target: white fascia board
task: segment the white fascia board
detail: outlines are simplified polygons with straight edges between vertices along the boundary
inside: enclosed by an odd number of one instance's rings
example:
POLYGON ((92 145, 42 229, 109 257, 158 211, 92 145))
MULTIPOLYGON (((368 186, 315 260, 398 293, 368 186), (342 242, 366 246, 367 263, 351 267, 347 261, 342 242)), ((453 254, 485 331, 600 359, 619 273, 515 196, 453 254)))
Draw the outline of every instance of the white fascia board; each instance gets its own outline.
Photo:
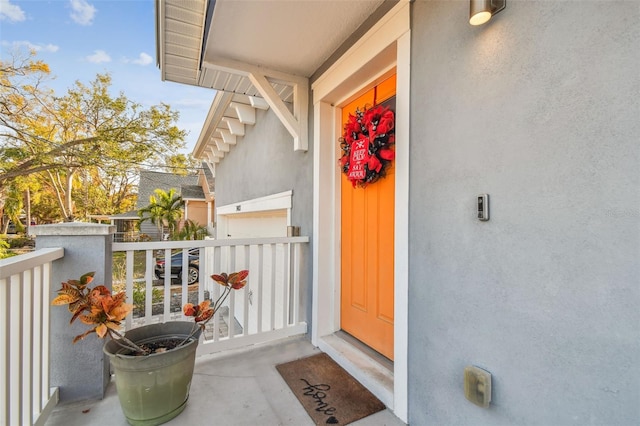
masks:
POLYGON ((286 82, 286 84, 303 84, 309 80, 305 77, 299 76, 246 63, 229 59, 219 58, 212 62, 208 61, 203 61, 202 66, 205 68, 215 69, 242 76, 249 77, 251 73, 256 74, 264 75, 282 82, 286 82))
POLYGON ((292 198, 293 190, 287 191, 267 196, 221 206, 216 209, 218 215, 223 215, 243 213, 264 211, 288 209, 292 208, 292 198))

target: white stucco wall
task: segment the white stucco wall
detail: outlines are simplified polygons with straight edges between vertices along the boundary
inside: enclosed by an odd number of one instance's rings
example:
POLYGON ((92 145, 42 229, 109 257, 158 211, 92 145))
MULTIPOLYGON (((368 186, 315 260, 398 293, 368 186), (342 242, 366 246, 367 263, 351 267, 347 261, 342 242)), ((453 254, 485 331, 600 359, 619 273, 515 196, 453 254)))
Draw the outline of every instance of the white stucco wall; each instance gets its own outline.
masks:
POLYGON ((640 2, 633 1, 507 1, 507 8, 479 29, 467 24, 469 1, 416 1, 412 6, 412 23, 409 306, 409 424, 630 425, 640 422, 640 2), (493 399, 491 407, 485 410, 465 401, 462 380, 464 366, 474 364, 493 373, 493 399), (491 220, 483 223, 475 219, 476 195, 490 193, 491 220))

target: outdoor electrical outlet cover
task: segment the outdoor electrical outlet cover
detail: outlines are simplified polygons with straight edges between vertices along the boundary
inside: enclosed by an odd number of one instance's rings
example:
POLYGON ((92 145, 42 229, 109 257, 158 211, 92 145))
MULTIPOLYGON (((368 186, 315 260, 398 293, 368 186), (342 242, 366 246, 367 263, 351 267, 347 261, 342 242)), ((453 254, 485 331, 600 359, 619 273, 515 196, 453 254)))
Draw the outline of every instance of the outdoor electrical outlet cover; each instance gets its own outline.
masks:
POLYGON ((479 406, 485 408, 489 407, 491 399, 491 374, 484 370, 474 366, 466 366, 464 372, 464 391, 466 399, 479 406))

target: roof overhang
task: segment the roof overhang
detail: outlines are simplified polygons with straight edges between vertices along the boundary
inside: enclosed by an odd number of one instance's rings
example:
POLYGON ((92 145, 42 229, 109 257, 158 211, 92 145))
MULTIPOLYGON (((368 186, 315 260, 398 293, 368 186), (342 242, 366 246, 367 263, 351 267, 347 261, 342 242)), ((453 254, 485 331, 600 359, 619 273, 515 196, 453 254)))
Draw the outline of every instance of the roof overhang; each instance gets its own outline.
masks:
POLYGON ((236 143, 238 136, 245 136, 245 125, 253 125, 256 121, 256 110, 269 110, 269 104, 262 98, 228 92, 218 91, 207 115, 200 135, 193 152, 194 157, 204 159, 209 165, 219 163, 236 143))
MULTIPOLYGON (((211 120, 209 124, 226 123, 212 116, 239 115, 238 108, 229 108, 230 104, 251 105, 252 100, 260 100, 274 112, 292 136, 295 150, 308 150, 308 125, 309 79, 385 0, 308 0, 304 1, 278 0, 156 0, 157 59, 163 80, 210 88, 232 94, 213 101, 222 111, 210 112, 211 120)), ((202 146, 200 139, 194 155, 199 158, 206 158, 217 150, 224 153, 225 146, 219 143, 225 130, 234 133, 227 121, 227 128, 209 129, 205 126, 201 138, 208 147, 202 146), (206 152, 207 157, 198 156, 206 152)), ((219 152, 213 156, 219 159, 223 157, 219 152)))

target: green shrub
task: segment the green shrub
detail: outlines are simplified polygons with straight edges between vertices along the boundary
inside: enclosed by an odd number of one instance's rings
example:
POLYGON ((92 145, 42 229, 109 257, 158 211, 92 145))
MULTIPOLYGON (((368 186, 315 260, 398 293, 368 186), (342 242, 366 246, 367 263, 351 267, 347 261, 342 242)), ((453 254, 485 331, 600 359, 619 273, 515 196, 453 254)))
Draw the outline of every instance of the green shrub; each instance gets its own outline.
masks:
POLYGON ((0 259, 10 257, 14 254, 12 254, 7 250, 10 246, 8 242, 4 239, 0 239, 0 259))
POLYGON ((9 248, 15 249, 16 248, 22 248, 26 246, 32 246, 34 243, 33 239, 32 239, 28 237, 21 236, 19 237, 11 238, 9 241, 9 248))
MULTIPOLYGON (((126 303, 133 303, 134 307, 134 313, 138 311, 144 312, 146 297, 146 290, 144 282, 135 282, 133 286, 133 300, 127 300, 126 303)), ((164 297, 164 292, 162 288, 152 287, 152 304, 161 303, 164 297)), ((122 292, 126 290, 126 286, 123 282, 113 285, 113 294, 122 292)))
MULTIPOLYGON (((135 282, 133 288, 133 299, 134 309, 144 310, 146 298, 146 289, 144 283, 140 282, 135 282)), ((160 288, 152 287, 152 304, 159 303, 163 301, 164 291, 160 288)))

